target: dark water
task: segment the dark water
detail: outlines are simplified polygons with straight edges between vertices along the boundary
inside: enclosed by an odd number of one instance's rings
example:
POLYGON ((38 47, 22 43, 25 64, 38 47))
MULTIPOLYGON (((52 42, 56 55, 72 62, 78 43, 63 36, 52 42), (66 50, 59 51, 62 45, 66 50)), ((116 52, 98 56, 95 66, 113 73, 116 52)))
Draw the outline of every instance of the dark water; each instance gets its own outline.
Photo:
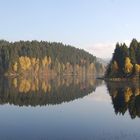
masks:
POLYGON ((140 138, 140 87, 138 83, 133 84, 131 83, 104 83, 103 81, 99 81, 92 77, 88 78, 72 77, 62 77, 52 78, 48 77, 36 79, 37 78, 14 78, 8 79, 4 78, 0 78, 0 140, 66 140, 101 140, 134 140, 140 138))

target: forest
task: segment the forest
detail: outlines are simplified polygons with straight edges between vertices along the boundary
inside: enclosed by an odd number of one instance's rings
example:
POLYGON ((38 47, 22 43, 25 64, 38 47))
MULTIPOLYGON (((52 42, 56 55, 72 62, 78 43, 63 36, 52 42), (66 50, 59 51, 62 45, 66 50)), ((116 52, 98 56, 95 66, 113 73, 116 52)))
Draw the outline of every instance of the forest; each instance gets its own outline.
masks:
POLYGON ((129 79, 138 80, 140 77, 139 78, 140 70, 140 42, 139 42, 135 39, 133 39, 130 44, 130 46, 127 46, 125 43, 121 44, 117 43, 114 51, 113 56, 110 62, 107 67, 105 75, 106 78, 112 78, 129 79))
POLYGON ((26 75, 26 76, 30 75, 34 76, 43 75, 91 75, 99 73, 103 73, 104 69, 104 67, 101 63, 97 62, 97 61, 96 57, 89 53, 81 49, 76 48, 72 46, 54 42, 39 41, 33 40, 35 41, 27 41, 9 42, 4 40, 0 40, 0 74, 9 75, 7 76, 16 75, 26 75))

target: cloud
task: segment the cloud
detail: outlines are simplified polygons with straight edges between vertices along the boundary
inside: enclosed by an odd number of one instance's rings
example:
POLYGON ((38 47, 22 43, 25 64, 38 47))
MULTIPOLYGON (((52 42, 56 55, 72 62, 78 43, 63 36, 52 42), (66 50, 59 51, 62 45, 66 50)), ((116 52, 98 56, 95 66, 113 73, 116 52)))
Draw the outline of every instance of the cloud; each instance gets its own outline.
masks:
MULTIPOLYGON (((84 49, 89 52, 95 56, 101 58, 111 58, 115 48, 116 42, 108 42, 106 43, 96 43, 91 45, 87 45, 89 46, 84 49)), ((126 43, 126 45, 129 45, 130 44, 130 40, 127 40, 119 42, 122 43, 126 43)))
POLYGON ((87 51, 91 53, 97 57, 104 58, 111 58, 112 57, 112 53, 113 53, 115 47, 115 43, 99 43, 91 45, 85 49, 87 50, 87 51))

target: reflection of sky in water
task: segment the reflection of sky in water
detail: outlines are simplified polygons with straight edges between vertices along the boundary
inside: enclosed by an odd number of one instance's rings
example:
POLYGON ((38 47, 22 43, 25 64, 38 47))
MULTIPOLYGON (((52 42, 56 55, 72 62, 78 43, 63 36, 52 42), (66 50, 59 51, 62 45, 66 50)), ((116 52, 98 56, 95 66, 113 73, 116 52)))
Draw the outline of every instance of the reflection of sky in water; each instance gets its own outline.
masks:
POLYGON ((115 115, 111 100, 104 85, 97 88, 96 91, 91 94, 84 97, 85 98, 75 100, 67 103, 63 103, 58 105, 50 105, 39 107, 41 106, 33 107, 21 107, 10 105, 4 105, 0 106, 0 138, 4 140, 10 139, 19 140, 32 139, 36 140, 41 139, 39 140, 50 139, 71 139, 75 140, 80 139, 86 140, 96 139, 113 140, 113 139, 117 140, 121 139, 126 140, 138 139, 140 135, 139 133, 140 127, 139 123, 140 119, 136 118, 135 120, 131 120, 131 119, 127 112, 124 116, 120 115, 115 115))
POLYGON ((111 98, 110 97, 108 93, 107 95, 107 90, 105 86, 103 84, 102 88, 97 88, 95 93, 94 91, 92 95, 91 93, 89 96, 86 97, 90 100, 103 102, 107 102, 110 103, 111 102, 111 98))

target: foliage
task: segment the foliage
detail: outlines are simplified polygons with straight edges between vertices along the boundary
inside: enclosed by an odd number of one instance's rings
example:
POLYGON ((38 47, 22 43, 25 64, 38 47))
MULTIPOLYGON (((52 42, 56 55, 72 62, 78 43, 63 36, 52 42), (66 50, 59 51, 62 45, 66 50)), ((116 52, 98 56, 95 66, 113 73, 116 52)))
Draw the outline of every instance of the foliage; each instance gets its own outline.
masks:
POLYGON ((125 73, 131 73, 132 71, 133 66, 129 57, 126 57, 125 60, 125 67, 124 65, 125 69, 125 73))
POLYGON ((133 78, 135 77, 139 77, 140 71, 140 53, 140 43, 135 39, 133 39, 128 48, 126 45, 127 44, 121 44, 117 43, 114 52, 112 59, 107 67, 106 73, 105 75, 106 77, 117 78, 129 78, 129 77, 133 78))
POLYGON ((61 43, 57 43, 53 42, 52 43, 44 41, 28 41, 10 42, 2 40, 0 42, 0 74, 5 74, 5 73, 9 75, 12 74, 34 74, 36 75, 41 73, 46 74, 74 74, 74 75, 78 74, 82 74, 88 72, 87 74, 93 74, 104 71, 104 67, 101 63, 97 62, 96 57, 85 51, 81 49, 79 49, 69 45, 65 45, 61 43))

